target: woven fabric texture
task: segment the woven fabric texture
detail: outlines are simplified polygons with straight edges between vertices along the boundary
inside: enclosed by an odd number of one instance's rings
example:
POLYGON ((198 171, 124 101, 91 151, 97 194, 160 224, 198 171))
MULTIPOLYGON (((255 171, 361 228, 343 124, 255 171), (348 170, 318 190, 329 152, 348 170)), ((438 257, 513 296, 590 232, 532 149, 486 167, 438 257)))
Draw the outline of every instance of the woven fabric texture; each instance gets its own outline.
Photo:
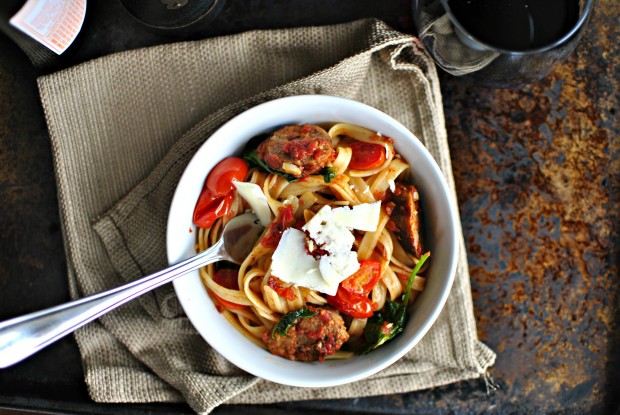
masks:
MULTIPOLYGON (((78 298, 108 289, 166 267, 165 233, 168 210, 177 182, 193 154, 215 129, 237 114, 261 102, 289 95, 322 94, 352 98, 380 109, 406 125, 430 150, 454 190, 440 91, 436 71, 417 39, 393 30, 380 21, 367 19, 339 25, 253 32, 193 42, 177 43, 109 55, 38 79, 38 83, 52 144, 72 298, 78 298)), ((183 313, 171 285, 164 286, 104 316, 74 333, 82 356, 89 393, 96 402, 188 402, 197 413, 207 413, 222 403, 267 403, 298 400, 342 398, 407 392, 482 376, 496 355, 477 339, 465 249, 462 239, 456 281, 440 318, 420 343, 401 360, 369 379, 338 387, 320 389, 298 388, 274 384, 245 373, 225 360, 200 337, 183 313)))

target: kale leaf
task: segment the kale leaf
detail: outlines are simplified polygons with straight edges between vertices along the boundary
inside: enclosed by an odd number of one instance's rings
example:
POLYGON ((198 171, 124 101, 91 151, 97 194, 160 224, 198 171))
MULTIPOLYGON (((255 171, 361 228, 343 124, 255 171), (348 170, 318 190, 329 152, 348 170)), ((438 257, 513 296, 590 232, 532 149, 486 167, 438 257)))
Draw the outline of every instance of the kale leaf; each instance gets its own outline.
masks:
POLYGON ((250 139, 246 145, 242 153, 242 158, 247 162, 250 167, 256 167, 265 171, 285 177, 289 182, 297 180, 297 178, 285 172, 273 169, 263 160, 259 156, 257 149, 259 145, 269 137, 269 134, 260 134, 250 139))
POLYGON ((304 318, 311 317, 317 314, 318 312, 306 307, 304 307, 297 310, 292 311, 284 315, 280 320, 274 327, 271 334, 272 339, 276 337, 276 333, 282 336, 286 337, 288 329, 293 325, 298 318, 304 318))
POLYGON ((324 166, 319 172, 324 178, 325 183, 330 183, 336 176, 336 171, 330 166, 324 166))
POLYGON ((408 318, 407 308, 414 279, 424 263, 430 255, 430 252, 423 254, 413 270, 409 278, 406 290, 401 297, 400 302, 387 300, 382 311, 376 313, 368 319, 364 332, 366 344, 356 351, 359 354, 365 354, 375 349, 403 332, 408 318))
POLYGON ((277 174, 284 177, 290 182, 297 180, 295 176, 291 175, 279 170, 273 169, 265 162, 260 158, 256 149, 246 150, 242 155, 243 159, 247 162, 250 167, 257 167, 270 173, 277 174))

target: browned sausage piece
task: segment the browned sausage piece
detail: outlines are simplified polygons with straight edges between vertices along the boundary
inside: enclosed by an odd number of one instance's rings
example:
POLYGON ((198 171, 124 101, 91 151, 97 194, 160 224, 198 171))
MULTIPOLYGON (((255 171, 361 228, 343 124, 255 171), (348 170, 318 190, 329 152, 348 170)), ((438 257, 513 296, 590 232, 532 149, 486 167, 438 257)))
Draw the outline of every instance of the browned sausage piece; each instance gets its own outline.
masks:
POLYGON ((415 257, 420 258, 423 250, 422 246, 419 213, 419 195, 414 185, 408 184, 396 183, 394 191, 387 195, 385 206, 386 212, 390 217, 387 228, 393 232, 403 247, 406 251, 412 253, 415 257))
POLYGON ((318 313, 310 317, 300 318, 287 330, 286 337, 276 333, 272 339, 271 332, 264 333, 263 338, 271 353, 291 360, 308 361, 323 361, 325 357, 334 353, 339 350, 343 343, 347 341, 349 337, 343 319, 337 310, 323 308, 311 308, 318 313))
POLYGON ((270 168, 290 174, 299 179, 318 172, 336 157, 331 138, 323 128, 313 125, 293 125, 284 127, 276 131, 268 138, 258 146, 257 151, 259 156, 270 168))

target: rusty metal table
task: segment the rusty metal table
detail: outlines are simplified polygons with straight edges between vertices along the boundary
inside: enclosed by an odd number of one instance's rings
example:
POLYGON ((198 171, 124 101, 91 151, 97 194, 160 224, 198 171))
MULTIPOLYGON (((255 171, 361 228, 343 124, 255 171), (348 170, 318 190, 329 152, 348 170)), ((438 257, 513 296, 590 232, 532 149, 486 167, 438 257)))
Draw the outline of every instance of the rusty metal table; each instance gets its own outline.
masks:
MULTIPOLYGON (((455 178, 471 274, 476 319, 480 338, 498 352, 497 364, 490 372, 500 389, 488 392, 483 381, 470 381, 408 394, 348 400, 297 402, 266 406, 221 406, 214 414, 363 413, 406 414, 620 413, 620 297, 619 293, 620 153, 618 112, 620 88, 620 3, 616 0, 599 0, 589 29, 574 54, 544 81, 526 88, 497 90, 479 88, 442 73, 442 90, 455 178)), ((0 295, 0 320, 69 300, 49 140, 35 82, 37 73, 18 47, 0 35, 0 295)), ((77 346, 70 336, 28 360, 0 372, 0 407, 57 413, 129 414, 192 413, 187 406, 166 404, 122 405, 98 405, 88 399, 77 346)), ((402 31, 411 31, 410 1, 300 0, 256 1, 230 1, 215 22, 192 38, 231 34, 253 29, 337 23, 364 17, 377 17, 402 31)), ((117 2, 90 0, 86 23, 77 44, 58 66, 65 67, 113 52, 179 40, 151 34, 135 24, 117 2)))

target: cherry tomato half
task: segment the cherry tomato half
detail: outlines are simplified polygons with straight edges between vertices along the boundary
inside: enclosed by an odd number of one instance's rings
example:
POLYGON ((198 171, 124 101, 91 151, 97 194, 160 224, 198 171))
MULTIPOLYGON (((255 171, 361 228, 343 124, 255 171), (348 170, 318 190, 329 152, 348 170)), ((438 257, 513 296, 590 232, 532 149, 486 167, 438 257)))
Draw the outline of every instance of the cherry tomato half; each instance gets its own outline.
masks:
POLYGON ((379 280, 381 275, 381 266, 379 262, 370 258, 369 260, 363 260, 360 264, 359 270, 341 282, 341 288, 352 294, 367 295, 373 288, 379 280))
POLYGON ((349 168, 359 170, 370 170, 381 166, 386 161, 386 154, 384 146, 382 144, 378 144, 362 142, 356 142, 351 144, 352 154, 351 160, 349 164, 349 168))
POLYGON ((369 298, 363 295, 349 293, 340 286, 335 296, 326 296, 329 305, 343 313, 355 318, 368 318, 372 316, 374 311, 374 306, 369 298))
MULTIPOLYGON (((239 290, 238 279, 238 270, 225 268, 217 271, 213 276, 213 280, 220 285, 226 288, 235 290, 239 290)), ((243 309, 247 307, 247 306, 231 302, 223 299, 219 296, 211 291, 211 294, 215 296, 222 306, 229 309, 243 309)))
POLYGON ((243 181, 248 171, 248 165, 243 159, 235 157, 229 157, 217 164, 209 174, 206 181, 206 187, 213 195, 221 197, 225 196, 234 189, 233 181, 243 181))
POLYGON ((234 200, 234 193, 232 192, 223 197, 216 197, 209 192, 208 189, 203 189, 195 208, 193 218, 193 222, 198 226, 205 229, 210 228, 217 219, 227 214, 234 200))
POLYGON ((231 157, 223 160, 215 166, 213 170, 208 175, 194 210, 193 221, 199 227, 207 229, 211 227, 216 219, 227 214, 229 211, 234 199, 234 181, 243 181, 248 172, 248 165, 242 158, 231 157))

